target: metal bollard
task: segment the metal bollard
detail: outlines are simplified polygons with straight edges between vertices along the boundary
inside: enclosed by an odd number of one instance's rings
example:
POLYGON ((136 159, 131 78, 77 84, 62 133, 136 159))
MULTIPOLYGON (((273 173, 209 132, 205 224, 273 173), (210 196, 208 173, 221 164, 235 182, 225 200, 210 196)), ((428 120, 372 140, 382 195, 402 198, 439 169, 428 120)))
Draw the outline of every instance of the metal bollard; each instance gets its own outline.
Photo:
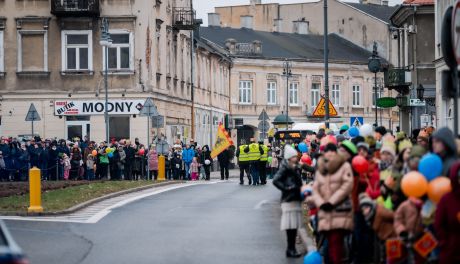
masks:
POLYGON ((165 179, 165 157, 164 155, 160 155, 158 159, 158 178, 156 178, 160 181, 164 181, 165 179))
POLYGON ((29 170, 29 184, 30 206, 28 209, 28 213, 33 212, 38 213, 43 212, 43 209, 41 201, 41 186, 40 169, 33 167, 33 168, 29 170))

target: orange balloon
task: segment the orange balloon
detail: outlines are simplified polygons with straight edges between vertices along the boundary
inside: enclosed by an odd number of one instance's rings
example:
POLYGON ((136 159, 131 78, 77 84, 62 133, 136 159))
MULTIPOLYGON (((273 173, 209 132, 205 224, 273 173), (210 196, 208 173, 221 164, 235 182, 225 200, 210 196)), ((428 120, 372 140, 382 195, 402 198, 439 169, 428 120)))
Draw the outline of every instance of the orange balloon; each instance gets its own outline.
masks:
POLYGON ((428 196, 430 200, 437 204, 441 199, 444 195, 452 191, 451 182, 449 178, 441 176, 429 182, 428 187, 428 196))
POLYGON ((419 198, 426 194, 426 193, 428 189, 428 183, 425 177, 420 173, 416 171, 412 171, 404 175, 404 176, 401 182, 401 187, 404 194, 408 197, 414 197, 419 198))
POLYGON ((97 151, 95 150, 93 150, 92 153, 93 156, 97 156, 97 151))

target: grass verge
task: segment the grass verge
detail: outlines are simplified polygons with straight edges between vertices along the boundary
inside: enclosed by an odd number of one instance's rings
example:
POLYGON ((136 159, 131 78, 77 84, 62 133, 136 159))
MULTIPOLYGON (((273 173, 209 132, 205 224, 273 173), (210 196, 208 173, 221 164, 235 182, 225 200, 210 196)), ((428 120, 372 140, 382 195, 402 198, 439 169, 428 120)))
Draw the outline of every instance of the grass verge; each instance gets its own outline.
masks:
MULTIPOLYGON (((61 189, 46 191, 42 194, 42 205, 45 212, 55 212, 64 210, 76 205, 90 200, 99 197, 116 192, 129 189, 154 184, 150 181, 106 181, 104 182, 99 182, 65 188, 61 189)), ((26 212, 29 205, 29 194, 24 195, 16 195, 0 198, 0 214, 3 212, 26 212)))

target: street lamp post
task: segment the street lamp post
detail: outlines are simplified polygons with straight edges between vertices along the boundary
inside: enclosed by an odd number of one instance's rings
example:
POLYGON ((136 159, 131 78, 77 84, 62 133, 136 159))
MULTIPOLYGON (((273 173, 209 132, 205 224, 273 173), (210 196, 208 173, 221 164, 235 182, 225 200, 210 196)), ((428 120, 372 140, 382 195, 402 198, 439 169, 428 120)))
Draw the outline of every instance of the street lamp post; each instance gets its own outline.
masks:
POLYGON ((324 17, 323 23, 324 25, 324 55, 323 53, 324 59, 324 78, 325 98, 325 125, 328 130, 329 128, 329 121, 330 117, 329 108, 329 79, 328 58, 328 2, 329 1, 325 0, 323 1, 324 17))
POLYGON ((377 73, 380 71, 381 67, 381 63, 377 50, 377 44, 378 43, 374 42, 372 55, 369 59, 368 66, 369 71, 373 73, 374 73, 374 95, 375 115, 375 122, 374 126, 377 127, 378 125, 378 115, 377 102, 378 96, 377 77, 377 73))
POLYGON ((292 65, 286 58, 285 61, 283 64, 283 76, 287 77, 286 78, 286 119, 286 130, 288 130, 289 118, 289 77, 292 76, 292 71, 291 73, 292 65))
POLYGON ((105 100, 104 115, 106 130, 106 139, 107 145, 110 141, 109 130, 109 124, 108 101, 108 49, 112 43, 112 40, 110 36, 109 29, 109 24, 107 19, 103 18, 102 20, 100 45, 105 48, 104 49, 104 62, 105 66, 104 71, 104 76, 105 96, 105 100))

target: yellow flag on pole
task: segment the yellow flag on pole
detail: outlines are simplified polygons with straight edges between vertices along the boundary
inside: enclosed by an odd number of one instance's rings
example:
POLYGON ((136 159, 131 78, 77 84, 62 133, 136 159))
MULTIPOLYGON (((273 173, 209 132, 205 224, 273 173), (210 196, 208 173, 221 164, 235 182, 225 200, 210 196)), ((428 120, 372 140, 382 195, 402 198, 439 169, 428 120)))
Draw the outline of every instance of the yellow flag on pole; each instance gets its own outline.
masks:
POLYGON ((222 152, 228 148, 232 145, 233 145, 233 142, 227 131, 224 128, 222 124, 219 124, 218 128, 217 137, 215 144, 211 152, 211 158, 215 158, 216 157, 222 152))

